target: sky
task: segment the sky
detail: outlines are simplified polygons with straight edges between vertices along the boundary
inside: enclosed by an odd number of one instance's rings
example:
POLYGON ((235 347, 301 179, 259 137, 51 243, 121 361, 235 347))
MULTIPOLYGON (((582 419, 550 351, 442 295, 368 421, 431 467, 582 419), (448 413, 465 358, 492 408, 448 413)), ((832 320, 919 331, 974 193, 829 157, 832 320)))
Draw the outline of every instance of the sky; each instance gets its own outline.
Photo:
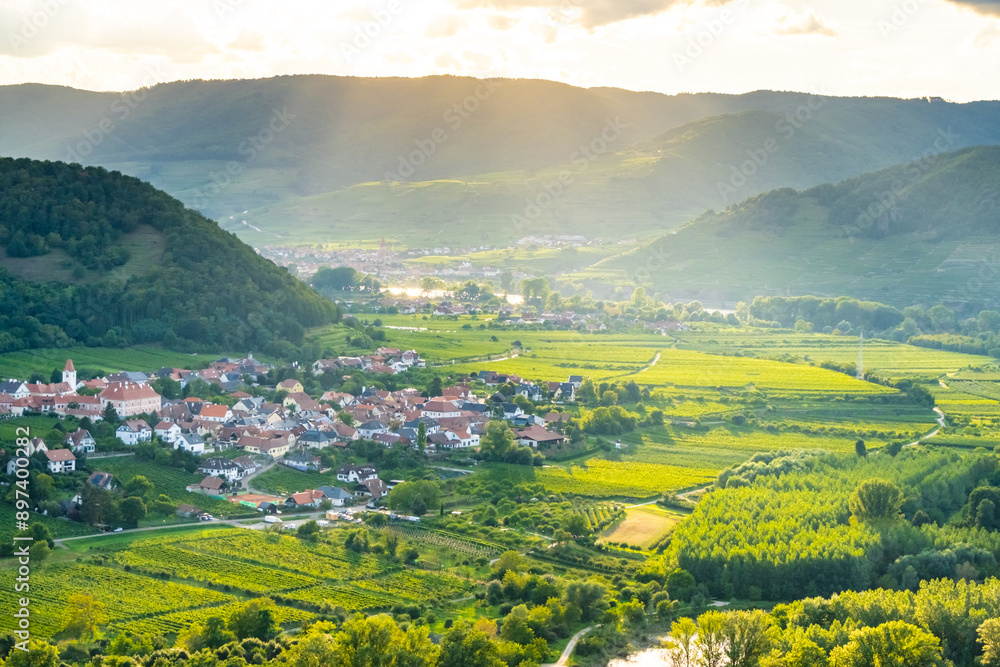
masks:
POLYGON ((94 90, 128 90, 174 80, 267 77, 285 74, 312 73, 359 76, 422 76, 440 74, 550 79, 584 87, 607 86, 666 93, 710 91, 736 93, 762 89, 806 91, 833 95, 936 96, 956 101, 1000 98, 1000 0, 553 0, 78 0, 0 0, 0 84, 36 82, 94 90))

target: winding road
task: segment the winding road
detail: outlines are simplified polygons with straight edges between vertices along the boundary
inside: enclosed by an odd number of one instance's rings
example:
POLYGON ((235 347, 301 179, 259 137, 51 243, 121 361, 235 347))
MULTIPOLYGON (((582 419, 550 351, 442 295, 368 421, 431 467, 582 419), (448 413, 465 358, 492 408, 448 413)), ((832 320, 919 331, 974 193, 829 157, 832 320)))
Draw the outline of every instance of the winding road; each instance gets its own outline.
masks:
POLYGON ((581 638, 595 627, 600 627, 598 626, 590 626, 578 632, 572 637, 556 663, 551 663, 543 664, 542 667, 565 667, 576 645, 581 638))

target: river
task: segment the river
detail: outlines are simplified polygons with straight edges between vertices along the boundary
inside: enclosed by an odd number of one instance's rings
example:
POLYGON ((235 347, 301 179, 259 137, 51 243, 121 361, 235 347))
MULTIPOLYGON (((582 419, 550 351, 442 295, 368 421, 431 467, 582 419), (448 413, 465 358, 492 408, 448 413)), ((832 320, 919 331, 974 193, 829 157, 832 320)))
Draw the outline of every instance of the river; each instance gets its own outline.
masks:
POLYGON ((625 659, 616 658, 608 662, 608 667, 661 667, 667 664, 666 654, 664 650, 660 648, 647 648, 632 654, 625 659))

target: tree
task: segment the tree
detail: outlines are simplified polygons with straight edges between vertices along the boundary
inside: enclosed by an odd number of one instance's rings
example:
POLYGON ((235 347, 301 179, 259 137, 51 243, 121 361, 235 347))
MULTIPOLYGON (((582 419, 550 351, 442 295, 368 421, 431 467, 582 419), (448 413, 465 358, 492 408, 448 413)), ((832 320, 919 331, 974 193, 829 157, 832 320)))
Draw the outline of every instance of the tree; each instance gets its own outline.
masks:
POLYGON ((855 450, 858 457, 867 457, 867 452, 865 441, 860 439, 855 442, 855 450))
POLYGON ((903 500, 903 494, 900 488, 893 482, 880 478, 872 478, 861 482, 849 499, 849 508, 852 514, 862 521, 873 521, 898 518, 903 500))
POLYGON ((147 509, 143 499, 136 497, 129 497, 122 500, 119 506, 122 519, 128 525, 135 527, 141 519, 145 518, 147 514, 147 509))
POLYGON ((417 444, 420 451, 422 452, 425 450, 427 441, 427 427, 425 422, 421 421, 419 424, 417 434, 417 444))
POLYGON ((276 619, 276 612, 277 608, 273 600, 266 598, 257 598, 248 602, 230 615, 228 622, 228 627, 238 639, 256 638, 265 641, 270 640, 280 632, 276 619))
POLYGON ((311 520, 304 523, 296 530, 298 538, 308 538, 319 532, 320 528, 316 520, 311 520))
POLYGON ((75 593, 66 598, 64 613, 65 622, 63 630, 70 635, 87 642, 97 637, 98 627, 109 621, 105 606, 88 593, 75 593))
POLYGON ((39 503, 49 499, 55 487, 55 481, 52 476, 45 473, 38 473, 33 477, 31 488, 31 495, 32 499, 39 503))
POLYGON ((1000 667, 1000 618, 992 618, 984 621, 977 630, 978 640, 981 645, 983 650, 981 659, 983 667, 1000 667))
POLYGON ((670 640, 664 644, 668 652, 669 660, 672 667, 692 667, 694 658, 696 654, 695 640, 697 636, 697 625, 692 619, 684 617, 672 623, 671 628, 670 640))
POLYGON ((387 498, 387 504, 392 509, 401 510, 413 513, 417 509, 422 508, 425 513, 428 507, 437 507, 440 503, 441 488, 437 482, 426 480, 416 480, 396 485, 389 494, 387 498))
POLYGON ((103 421, 108 424, 114 426, 118 425, 119 421, 119 416, 114 406, 111 402, 108 402, 102 414, 103 421))
POLYGON ((439 376, 434 376, 427 386, 428 397, 434 397, 441 396, 443 391, 443 382, 439 376))
POLYGON ((723 629, 723 636, 726 642, 725 653, 729 660, 730 667, 756 667, 761 657, 770 651, 773 641, 773 621, 766 611, 759 610, 751 611, 736 611, 726 615, 726 622, 723 629))
POLYGON ((698 617, 698 635, 695 641, 696 646, 701 657, 701 667, 721 667, 724 663, 724 652, 726 640, 725 631, 727 624, 726 614, 718 611, 709 611, 698 617))
POLYGON ((86 484, 83 488, 81 494, 82 515, 87 522, 94 525, 101 524, 112 524, 118 521, 120 514, 116 497, 108 491, 86 484))
POLYGON ((976 516, 975 520, 976 526, 988 530, 993 530, 997 528, 996 504, 989 499, 985 499, 980 502, 976 512, 976 516))
POLYGON ((513 433, 505 422, 497 420, 490 420, 487 425, 486 432, 482 438, 480 450, 490 461, 504 462, 515 447, 513 433))
POLYGON ((565 594, 566 605, 574 607, 580 614, 580 618, 585 621, 590 621, 598 619, 608 605, 607 596, 607 590, 605 586, 596 582, 586 582, 574 581, 567 586, 565 594))
POLYGON ((136 475, 129 480, 125 485, 123 489, 123 495, 126 497, 135 497, 144 498, 149 497, 154 488, 153 483, 146 477, 142 475, 136 475))
POLYGON ((3 663, 5 667, 56 667, 60 664, 59 649, 45 641, 32 638, 28 641, 28 651, 12 650, 3 663))
POLYGON ((326 667, 339 664, 339 655, 333 638, 326 630, 333 630, 332 624, 324 621, 313 625, 305 636, 301 638, 289 653, 289 660, 294 667, 326 667))
POLYGON ((191 653, 195 653, 204 649, 217 649, 235 640, 235 635, 227 629, 225 620, 217 615, 207 618, 204 624, 192 624, 187 630, 180 633, 177 638, 176 645, 184 648, 191 653))
POLYGON ((500 659, 497 646, 483 631, 471 629, 468 624, 463 622, 454 626, 443 638, 441 642, 441 652, 437 667, 505 667, 506 663, 500 659))
POLYGON ((834 648, 831 653, 830 667, 870 667, 874 665, 899 665, 905 667, 927 667, 944 665, 939 640, 933 635, 918 627, 903 621, 891 621, 875 627, 865 627, 851 633, 851 639, 847 644, 834 648))
POLYGON ((566 522, 566 530, 574 536, 582 536, 588 534, 590 531, 588 522, 583 515, 574 513, 569 518, 566 522))
POLYGON ((501 579, 509 572, 519 573, 527 570, 527 560, 517 551, 510 550, 502 553, 498 559, 493 563, 492 568, 501 579))

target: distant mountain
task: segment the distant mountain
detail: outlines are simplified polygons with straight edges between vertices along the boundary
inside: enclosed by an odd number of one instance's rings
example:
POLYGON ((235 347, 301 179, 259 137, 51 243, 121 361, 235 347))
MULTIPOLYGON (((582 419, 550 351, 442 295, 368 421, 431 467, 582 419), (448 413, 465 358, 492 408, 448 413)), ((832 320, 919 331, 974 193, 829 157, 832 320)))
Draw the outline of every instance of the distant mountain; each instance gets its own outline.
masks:
POLYGON ((719 213, 708 212, 674 232, 662 236, 628 254, 610 260, 601 266, 607 278, 648 284, 669 300, 700 299, 714 303, 732 304, 759 294, 850 296, 904 306, 945 302, 971 308, 1000 305, 1000 146, 970 148, 939 154, 930 153, 917 161, 806 190, 780 189, 749 198, 719 213))
POLYGON ((149 181, 255 243, 392 238, 414 246, 435 242, 504 244, 527 234, 512 222, 518 214, 531 220, 532 233, 578 233, 593 238, 646 237, 670 229, 708 208, 719 209, 751 195, 782 187, 804 188, 908 161, 928 152, 1000 143, 1000 102, 953 104, 938 100, 902 100, 887 98, 836 98, 798 93, 762 91, 743 95, 641 93, 609 88, 584 89, 547 81, 446 77, 370 79, 322 76, 293 76, 259 80, 178 82, 127 93, 97 93, 43 85, 0 86, 0 154, 102 165, 149 181), (567 173, 572 177, 548 203, 545 194, 567 173), (537 215, 524 216, 540 200, 537 215), (943 135, 945 148, 934 148, 943 135))
POLYGON ((334 322, 339 316, 335 306, 211 221, 140 180, 98 167, 83 168, 65 163, 2 158, 0 168, 0 352, 37 347, 60 347, 78 344, 117 346, 132 343, 164 343, 170 347, 257 350, 284 356, 303 343, 304 328, 334 322))

